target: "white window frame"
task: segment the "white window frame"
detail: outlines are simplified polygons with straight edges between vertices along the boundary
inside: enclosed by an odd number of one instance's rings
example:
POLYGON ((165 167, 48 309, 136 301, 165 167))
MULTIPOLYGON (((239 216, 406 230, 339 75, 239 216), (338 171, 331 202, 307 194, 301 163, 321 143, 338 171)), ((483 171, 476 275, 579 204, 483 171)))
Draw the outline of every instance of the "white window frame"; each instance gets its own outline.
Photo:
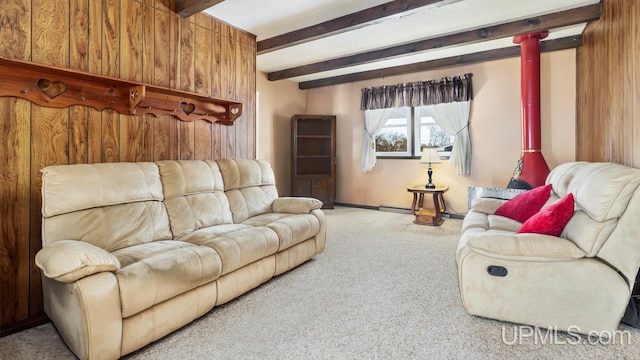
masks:
POLYGON ((412 156, 413 142, 412 111, 410 107, 403 107, 401 108, 394 108, 387 121, 388 122, 400 119, 406 119, 406 124, 402 125, 385 125, 376 137, 376 147, 378 138, 385 132, 385 129, 391 129, 395 128, 404 129, 407 135, 407 147, 406 151, 395 151, 391 152, 383 151, 376 151, 376 157, 402 157, 404 158, 412 156))
POLYGON ((451 151, 446 151, 446 147, 452 146, 455 138, 455 136, 446 134, 435 121, 431 116, 421 115, 421 111, 426 107, 423 106, 413 107, 414 131, 414 155, 419 156, 424 145, 431 146, 435 144, 439 146, 438 151, 438 155, 444 159, 450 159, 451 151), (436 139, 431 139, 425 142, 421 139, 422 131, 422 126, 428 126, 435 129, 438 134, 436 139), (423 118, 427 119, 425 124, 423 124, 423 118))
MULTIPOLYGON (((403 107, 394 109, 389 117, 389 121, 406 118, 407 120, 406 125, 389 125, 386 124, 376 138, 387 129, 400 127, 404 128, 406 126, 407 140, 407 151, 389 152, 376 151, 376 157, 383 158, 413 158, 420 157, 422 150, 421 127, 424 126, 421 122, 421 111, 423 107, 403 107)), ((443 159, 449 159, 452 151, 446 151, 445 146, 441 146, 438 150, 438 155, 443 159)), ((428 126, 435 127, 441 132, 440 127, 431 117, 425 116, 431 119, 428 126)), ((450 144, 452 146, 455 136, 445 135, 441 134, 439 142, 443 142, 442 135, 450 138, 450 144)))

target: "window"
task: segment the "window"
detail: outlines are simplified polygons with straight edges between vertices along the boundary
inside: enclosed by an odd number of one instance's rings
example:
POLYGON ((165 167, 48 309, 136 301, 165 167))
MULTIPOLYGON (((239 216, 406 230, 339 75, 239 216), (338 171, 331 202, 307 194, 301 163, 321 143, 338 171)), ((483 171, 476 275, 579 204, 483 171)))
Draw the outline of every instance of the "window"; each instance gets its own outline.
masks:
POLYGON ((449 158, 455 135, 449 135, 444 131, 440 127, 431 116, 428 116, 424 106, 414 108, 415 130, 416 138, 414 150, 414 154, 419 157, 422 147, 439 147, 439 155, 444 158, 449 158))
POLYGON ((382 157, 408 157, 412 156, 412 133, 411 108, 405 107, 403 108, 397 108, 392 111, 385 125, 376 137, 376 155, 382 157))
POLYGON ((435 146, 439 147, 439 155, 444 158, 449 157, 454 138, 454 136, 450 135, 443 131, 433 118, 427 115, 424 107, 403 108, 397 108, 393 110, 385 125, 376 138, 376 156, 381 157, 396 157, 407 158, 420 156, 422 147, 427 146, 435 146))

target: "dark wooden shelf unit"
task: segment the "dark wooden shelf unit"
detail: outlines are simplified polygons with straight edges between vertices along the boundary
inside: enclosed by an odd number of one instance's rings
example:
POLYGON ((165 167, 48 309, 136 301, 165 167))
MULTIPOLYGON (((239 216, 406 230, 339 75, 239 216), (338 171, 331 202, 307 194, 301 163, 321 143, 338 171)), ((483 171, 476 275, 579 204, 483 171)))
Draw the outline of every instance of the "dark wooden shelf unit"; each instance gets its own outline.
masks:
POLYGON ((323 208, 330 209, 334 207, 336 180, 336 117, 332 115, 293 115, 292 120, 292 196, 302 196, 318 198, 324 203, 323 208))

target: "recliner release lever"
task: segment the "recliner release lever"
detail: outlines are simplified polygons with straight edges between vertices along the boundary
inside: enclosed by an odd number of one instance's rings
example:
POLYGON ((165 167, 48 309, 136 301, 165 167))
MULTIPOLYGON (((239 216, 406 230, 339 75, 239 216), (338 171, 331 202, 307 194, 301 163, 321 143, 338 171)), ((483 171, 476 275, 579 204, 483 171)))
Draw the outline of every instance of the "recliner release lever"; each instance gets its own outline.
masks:
POLYGON ((502 266, 501 266, 492 265, 488 266, 487 271, 489 274, 493 276, 504 277, 508 274, 508 272, 506 268, 502 266))

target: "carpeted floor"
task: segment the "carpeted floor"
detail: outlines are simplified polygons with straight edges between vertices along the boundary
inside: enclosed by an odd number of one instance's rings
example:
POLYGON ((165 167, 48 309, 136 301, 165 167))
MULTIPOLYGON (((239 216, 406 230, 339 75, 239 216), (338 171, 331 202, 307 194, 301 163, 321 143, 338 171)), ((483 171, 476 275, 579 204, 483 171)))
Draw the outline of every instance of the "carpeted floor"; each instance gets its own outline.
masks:
MULTIPOLYGON (((640 330, 620 325, 621 337, 612 340, 610 344, 573 334, 534 329, 468 315, 462 307, 458 291, 455 261, 455 251, 462 220, 447 219, 441 227, 415 225, 411 215, 347 208, 327 210, 328 233, 326 250, 310 261, 227 304, 213 309, 210 313, 162 339, 126 357, 132 359, 501 359, 640 359, 640 330)), ((74 359, 73 355, 62 342, 50 323, 0 339, 0 359, 74 359)))

